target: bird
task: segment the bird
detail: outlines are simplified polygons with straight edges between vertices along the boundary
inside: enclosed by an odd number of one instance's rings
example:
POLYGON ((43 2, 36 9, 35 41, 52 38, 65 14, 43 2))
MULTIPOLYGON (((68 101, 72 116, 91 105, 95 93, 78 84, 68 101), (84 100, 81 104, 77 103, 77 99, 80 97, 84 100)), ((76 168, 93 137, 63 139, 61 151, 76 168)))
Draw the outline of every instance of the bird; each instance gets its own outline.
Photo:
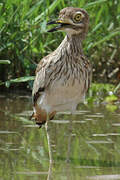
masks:
POLYGON ((47 25, 54 25, 53 28, 48 30, 48 32, 62 31, 66 32, 66 35, 61 43, 57 48, 57 49, 41 59, 37 66, 35 74, 35 79, 33 85, 32 95, 33 99, 33 113, 32 118, 34 118, 36 123, 40 127, 48 121, 53 119, 57 112, 63 111, 67 111, 74 112, 76 109, 78 104, 84 100, 89 87, 90 87, 92 76, 92 67, 90 62, 83 52, 82 43, 85 38, 88 31, 89 23, 89 16, 85 9, 80 8, 70 7, 65 7, 64 9, 60 10, 59 15, 57 20, 50 21, 47 25))

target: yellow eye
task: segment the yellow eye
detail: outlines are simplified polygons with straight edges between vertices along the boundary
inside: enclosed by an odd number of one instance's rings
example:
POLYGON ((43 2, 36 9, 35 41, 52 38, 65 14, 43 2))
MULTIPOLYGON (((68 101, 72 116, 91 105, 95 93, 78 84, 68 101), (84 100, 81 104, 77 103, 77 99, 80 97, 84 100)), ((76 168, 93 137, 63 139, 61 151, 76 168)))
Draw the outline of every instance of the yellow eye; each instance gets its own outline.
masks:
POLYGON ((73 19, 75 22, 79 22, 81 20, 82 14, 81 13, 77 13, 73 18, 73 19))

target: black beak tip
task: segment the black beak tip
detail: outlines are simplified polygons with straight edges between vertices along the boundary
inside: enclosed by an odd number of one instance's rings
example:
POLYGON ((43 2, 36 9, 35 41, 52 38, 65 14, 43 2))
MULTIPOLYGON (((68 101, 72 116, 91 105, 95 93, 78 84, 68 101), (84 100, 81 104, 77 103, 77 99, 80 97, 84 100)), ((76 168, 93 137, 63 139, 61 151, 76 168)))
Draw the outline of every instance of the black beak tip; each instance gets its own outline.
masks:
POLYGON ((57 24, 56 21, 51 21, 46 24, 48 25, 57 24))
POLYGON ((54 28, 51 29, 46 32, 53 32, 57 30, 54 28))
POLYGON ((57 27, 55 27, 47 31, 48 32, 54 32, 60 29, 62 25, 60 25, 62 24, 56 21, 51 21, 46 24, 48 25, 55 25, 56 23, 57 27))

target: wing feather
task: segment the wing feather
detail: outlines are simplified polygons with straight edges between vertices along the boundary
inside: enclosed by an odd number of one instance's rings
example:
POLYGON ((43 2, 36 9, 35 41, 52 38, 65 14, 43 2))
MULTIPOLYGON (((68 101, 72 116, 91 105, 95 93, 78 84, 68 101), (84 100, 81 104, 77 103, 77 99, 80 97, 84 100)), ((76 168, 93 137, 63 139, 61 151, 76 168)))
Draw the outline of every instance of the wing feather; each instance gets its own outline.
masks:
POLYGON ((48 76, 49 77, 51 73, 51 69, 53 73, 53 68, 51 68, 51 64, 52 60, 51 56, 52 58, 53 56, 52 57, 50 53, 49 55, 45 57, 42 59, 41 60, 36 69, 36 74, 35 79, 33 85, 33 89, 32 93, 33 99, 34 104, 35 104, 39 96, 42 95, 46 88, 48 84, 47 81, 49 80, 48 76))

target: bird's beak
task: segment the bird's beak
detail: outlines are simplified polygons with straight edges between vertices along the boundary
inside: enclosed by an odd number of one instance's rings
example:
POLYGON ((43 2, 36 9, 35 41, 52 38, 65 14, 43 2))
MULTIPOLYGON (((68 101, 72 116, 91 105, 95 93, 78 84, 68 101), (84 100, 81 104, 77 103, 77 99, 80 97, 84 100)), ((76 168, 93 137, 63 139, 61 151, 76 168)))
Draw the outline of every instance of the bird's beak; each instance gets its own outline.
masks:
POLYGON ((62 20, 58 20, 54 21, 51 21, 46 24, 49 25, 56 24, 57 26, 47 31, 50 32, 54 32, 55 31, 64 29, 64 27, 69 25, 71 25, 67 23, 62 20))

